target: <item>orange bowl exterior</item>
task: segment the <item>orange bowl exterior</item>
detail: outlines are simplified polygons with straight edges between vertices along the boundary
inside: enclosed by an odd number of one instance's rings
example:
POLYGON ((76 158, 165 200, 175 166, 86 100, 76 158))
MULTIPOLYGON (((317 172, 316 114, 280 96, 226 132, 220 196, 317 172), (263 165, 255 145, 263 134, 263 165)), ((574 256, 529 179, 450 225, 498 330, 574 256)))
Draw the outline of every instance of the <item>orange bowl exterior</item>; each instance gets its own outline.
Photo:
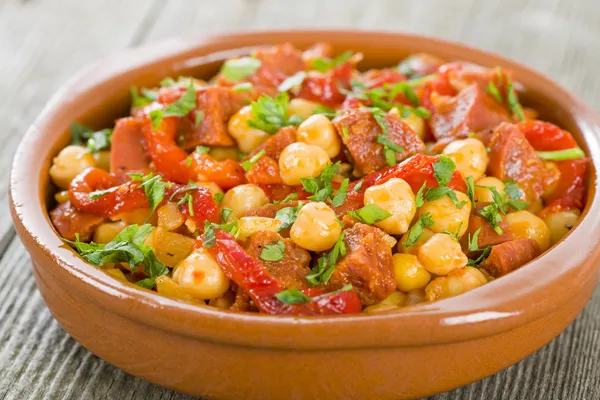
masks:
POLYGON ((431 38, 401 34, 349 31, 285 31, 228 35, 196 40, 175 40, 130 51, 89 67, 65 86, 48 105, 25 136, 16 155, 11 176, 11 210, 17 231, 33 260, 35 278, 43 298, 60 324, 78 341, 96 355, 130 373, 166 387, 209 398, 293 399, 406 398, 423 396, 447 390, 481 379, 522 359, 550 341, 571 323, 592 295, 598 280, 600 199, 596 196, 597 172, 600 161, 600 119, 569 92, 534 71, 516 63, 476 49, 431 38), (380 315, 292 318, 230 312, 174 300, 116 280, 82 260, 60 240, 47 215, 51 189, 47 172, 53 156, 68 143, 68 127, 73 120, 101 128, 127 112, 129 85, 151 86, 167 75, 191 75, 207 77, 216 72, 221 61, 233 55, 247 54, 252 47, 288 41, 302 48, 318 41, 330 41, 337 51, 348 49, 365 53, 365 68, 390 66, 411 52, 428 52, 450 60, 466 60, 489 66, 499 65, 515 71, 515 79, 525 85, 524 101, 572 132, 593 160, 587 206, 574 230, 539 259, 501 279, 457 297, 433 303, 421 304, 380 315))

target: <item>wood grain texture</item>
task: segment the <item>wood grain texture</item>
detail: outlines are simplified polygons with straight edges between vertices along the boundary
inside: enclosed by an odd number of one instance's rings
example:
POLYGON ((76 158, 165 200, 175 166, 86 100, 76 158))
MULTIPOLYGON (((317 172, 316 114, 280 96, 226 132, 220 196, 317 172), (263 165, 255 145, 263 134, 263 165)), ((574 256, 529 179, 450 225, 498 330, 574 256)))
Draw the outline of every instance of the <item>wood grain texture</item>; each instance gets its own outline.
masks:
MULTIPOLYGON (((145 399, 186 399, 190 397, 156 386, 122 372, 89 353, 66 334, 49 313, 35 287, 28 259, 10 224, 6 197, 9 169, 15 149, 22 135, 54 91, 71 75, 88 62, 130 46, 177 35, 192 35, 249 29, 284 28, 358 28, 413 32, 460 41, 513 58, 544 72, 574 91, 596 108, 600 109, 600 80, 597 73, 600 62, 600 10, 597 0, 496 0, 492 1, 458 0, 397 1, 393 0, 199 0, 107 0, 103 1, 63 0, 0 0, 0 120, 4 122, 0 135, 0 329, 0 399, 69 399, 92 398, 145 399)), ((440 399, 599 399, 600 393, 600 289, 581 314, 563 334, 535 354, 492 377, 434 398, 440 399)))

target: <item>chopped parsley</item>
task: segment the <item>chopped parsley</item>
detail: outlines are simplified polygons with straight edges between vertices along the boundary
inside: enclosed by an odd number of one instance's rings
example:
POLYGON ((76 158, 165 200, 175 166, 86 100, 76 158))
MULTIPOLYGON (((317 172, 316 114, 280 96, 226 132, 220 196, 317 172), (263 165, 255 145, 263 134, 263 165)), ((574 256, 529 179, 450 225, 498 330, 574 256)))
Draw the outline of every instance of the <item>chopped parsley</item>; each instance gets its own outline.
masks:
POLYGON ((434 223, 432 219, 430 213, 425 213, 420 216, 418 221, 412 226, 406 234, 407 239, 403 244, 404 247, 410 247, 414 245, 419 239, 423 233, 425 228, 431 227, 434 223))
POLYGON ((522 106, 519 102, 518 96, 513 86, 512 80, 508 76, 506 77, 507 85, 507 102, 508 106, 511 111, 520 121, 524 121, 525 117, 522 106))
POLYGON ((415 204, 417 208, 422 207, 424 204, 424 195, 426 188, 427 190, 426 182, 424 182, 422 186, 420 188, 415 197, 415 204))
POLYGON ((392 214, 388 212, 373 204, 368 204, 363 207, 355 211, 349 211, 348 215, 354 218, 363 223, 371 225, 384 220, 391 216, 392 214))
POLYGON ((482 253, 478 258, 474 259, 469 259, 467 265, 468 266, 476 266, 480 264, 484 259, 488 257, 493 247, 489 246, 484 249, 482 253))
POLYGON ((468 250, 471 251, 478 251, 480 250, 478 244, 478 238, 482 228, 480 226, 474 233, 472 237, 469 233, 468 238, 468 250))
POLYGON ((575 146, 575 148, 553 151, 538 151, 537 154, 540 158, 544 160, 557 161, 564 161, 578 159, 585 157, 585 154, 581 148, 575 146))
POLYGON ((352 192, 358 192, 361 188, 364 182, 364 179, 360 179, 360 180, 356 182, 352 190, 352 192))
POLYGON ((89 197, 90 199, 95 200, 100 198, 110 193, 114 192, 118 190, 118 186, 116 186, 111 188, 103 190, 97 190, 90 193, 89 192, 89 197))
POLYGON ((466 191, 467 195, 472 203, 475 204, 476 202, 475 197, 474 186, 475 188, 474 180, 472 176, 468 176, 465 178, 466 184, 466 191))
POLYGON ((281 240, 273 244, 265 244, 260 254, 260 258, 265 261, 280 261, 284 259, 285 249, 285 245, 281 240))
MULTIPOLYGON (((188 113, 196 108, 196 93, 193 85, 191 82, 185 93, 176 101, 168 105, 163 109, 156 109, 151 111, 149 115, 153 125, 153 129, 157 130, 161 123, 164 117, 173 117, 171 116, 181 117, 186 116, 188 113)), ((195 122, 199 122, 197 116, 195 122)))
POLYGON ((229 59, 222 65, 221 69, 221 73, 226 79, 233 81, 239 81, 248 77, 254 74, 261 66, 261 61, 255 58, 251 57, 243 57, 236 59, 229 59))
POLYGON ((141 95, 138 88, 134 86, 130 87, 131 107, 143 107, 151 103, 156 100, 156 96, 154 92, 143 90, 141 95))
POLYGON ((211 148, 206 146, 197 146, 194 151, 200 154, 205 154, 210 152, 211 148))
POLYGON ((219 193, 219 192, 214 194, 213 199, 216 203, 221 203, 223 199, 224 195, 223 193, 219 193))
POLYGON ((151 173, 139 179, 132 179, 135 180, 141 180, 142 182, 139 187, 144 188, 145 193, 150 207, 153 213, 158 206, 164 199, 165 190, 167 183, 163 181, 159 175, 155 176, 151 173))
POLYGON ((347 190, 349 183, 349 179, 345 178, 336 192, 333 198, 331 203, 333 207, 338 207, 342 205, 346 199, 347 195, 347 190))
POLYGON ((222 222, 228 222, 229 218, 231 215, 233 211, 234 210, 225 207, 221 210, 220 217, 222 222))
POLYGON ((297 304, 302 304, 310 302, 311 298, 295 288, 289 289, 275 294, 275 297, 282 302, 288 305, 297 304))
POLYGON ((300 201, 296 207, 287 207, 281 209, 276 212, 275 219, 281 222, 280 227, 279 225, 278 231, 283 230, 292 226, 296 219, 301 208, 304 204, 300 201))
POLYGON ((317 261, 317 265, 306 277, 307 281, 313 285, 324 284, 328 282, 333 273, 338 260, 344 257, 347 253, 347 249, 344 240, 345 233, 342 232, 331 251, 322 255, 317 261))
POLYGON ((194 126, 197 127, 203 122, 204 118, 204 111, 202 110, 200 110, 196 112, 196 115, 194 121, 194 126))
POLYGON ((298 193, 291 193, 282 200, 280 201, 274 200, 273 203, 274 204, 286 203, 296 199, 299 197, 298 193))
POLYGON ((248 82, 243 82, 235 85, 231 88, 236 92, 245 92, 249 91, 253 89, 253 87, 252 83, 248 82))
POLYGON ((386 117, 385 113, 379 108, 370 108, 371 111, 376 121, 381 128, 382 133, 378 135, 376 141, 378 143, 383 145, 384 157, 386 162, 389 166, 393 166, 397 164, 397 153, 401 153, 403 151, 403 147, 395 143, 389 139, 389 128, 385 117, 386 117))
POLYGON ((347 51, 332 59, 318 58, 314 59, 311 64, 311 68, 321 72, 325 72, 338 66, 346 62, 352 58, 353 52, 347 51))
POLYGON ((492 203, 487 205, 478 211, 478 214, 487 220, 490 225, 498 235, 504 234, 502 230, 499 226, 499 224, 502 220, 500 209, 496 203, 492 203))
POLYGON ((287 110, 289 102, 289 96, 285 91, 273 98, 267 95, 263 95, 255 101, 251 103, 253 118, 247 121, 248 126, 259 129, 271 134, 274 134, 285 126, 292 125, 287 116, 287 110))
POLYGON ((248 171, 253 165, 257 163, 259 159, 263 157, 265 153, 265 149, 261 150, 256 154, 248 160, 243 162, 242 164, 242 168, 246 171, 248 171))
POLYGON ((216 239, 215 228, 221 229, 229 233, 235 237, 233 238, 237 238, 239 231, 239 226, 237 221, 234 221, 220 224, 212 223, 205 221, 204 232, 203 247, 208 248, 213 247, 215 243, 216 239))
POLYGON ((186 192, 182 198, 177 202, 176 206, 182 205, 187 203, 188 209, 190 216, 194 216, 195 214, 193 208, 193 198, 190 192, 186 192))
POLYGON ((337 114, 335 110, 326 106, 320 104, 313 110, 312 115, 318 114, 322 114, 326 116, 331 118, 336 116, 337 114))
MULTIPOLYGON (((304 190, 312 194, 308 199, 323 202, 333 196, 334 190, 331 182, 342 162, 338 161, 333 164, 328 164, 318 177, 302 178, 300 180, 304 190)), ((345 200, 345 195, 343 200, 345 200)))
POLYGON ((448 185, 456 168, 455 163, 448 156, 440 155, 438 160, 432 164, 434 172, 433 174, 440 187, 444 187, 448 185))
POLYGON ((503 97, 500 91, 493 81, 490 81, 487 86, 485 90, 485 91, 493 97, 497 102, 502 104, 503 102, 503 97))
POLYGON ((104 129, 99 131, 95 131, 88 127, 77 123, 71 123, 71 144, 76 145, 85 145, 87 151, 93 153, 103 150, 110 149, 111 145, 113 130, 111 129, 104 129))
POLYGON ((306 76, 306 72, 302 71, 299 72, 285 79, 277 88, 279 92, 285 92, 290 90, 296 87, 299 87, 303 82, 306 76))
POLYGON ((139 265, 144 265, 144 272, 151 277, 137 283, 146 288, 153 288, 156 277, 168 274, 168 268, 157 259, 151 247, 144 244, 146 239, 155 228, 149 224, 142 225, 140 226, 135 224, 127 227, 116 236, 113 240, 106 244, 80 242, 78 233, 75 241, 64 240, 74 246, 78 253, 87 261, 96 266, 101 266, 106 264, 121 263, 127 263, 132 271, 139 265))

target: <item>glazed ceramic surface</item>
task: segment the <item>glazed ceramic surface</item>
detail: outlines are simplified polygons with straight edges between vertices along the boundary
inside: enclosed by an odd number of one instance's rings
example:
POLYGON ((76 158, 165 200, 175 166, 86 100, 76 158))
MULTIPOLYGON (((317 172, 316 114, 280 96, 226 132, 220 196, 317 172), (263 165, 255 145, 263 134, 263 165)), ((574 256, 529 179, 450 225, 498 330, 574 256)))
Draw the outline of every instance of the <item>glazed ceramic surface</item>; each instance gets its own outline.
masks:
POLYGON ((541 75, 509 60, 460 45, 412 35, 349 31, 295 31, 229 35, 195 40, 175 40, 130 51, 89 67, 60 90, 27 133, 17 153, 11 176, 11 209, 17 232, 31 255, 38 288, 55 317, 72 336, 93 353, 128 372, 173 389, 211 398, 301 399, 318 398, 412 398, 451 389, 495 373, 539 349, 566 328, 586 304, 598 281, 600 202, 596 195, 596 171, 600 162, 600 119, 573 95, 541 75), (72 120, 101 128, 128 111, 130 85, 151 86, 167 75, 212 76, 225 58, 249 53, 253 47, 287 41, 304 48, 317 41, 331 41, 336 51, 351 50, 365 53, 363 68, 391 66, 410 53, 427 52, 449 60, 465 60, 488 66, 498 65, 515 71, 515 79, 524 85, 523 103, 541 109, 543 117, 571 131, 593 160, 587 206, 576 228, 543 256, 507 276, 455 298, 405 308, 390 314, 300 318, 267 316, 224 311, 174 300, 114 279, 80 259, 55 233, 47 213, 51 198, 47 171, 53 156, 69 142, 68 129, 72 120))

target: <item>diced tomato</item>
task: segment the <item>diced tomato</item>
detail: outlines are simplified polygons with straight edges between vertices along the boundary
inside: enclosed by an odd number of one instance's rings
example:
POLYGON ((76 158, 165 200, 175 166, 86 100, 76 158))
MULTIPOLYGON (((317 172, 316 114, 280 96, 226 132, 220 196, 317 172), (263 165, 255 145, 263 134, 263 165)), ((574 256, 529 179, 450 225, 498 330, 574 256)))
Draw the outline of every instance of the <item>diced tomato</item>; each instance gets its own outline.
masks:
POLYGON ((353 64, 346 62, 334 68, 322 75, 316 76, 307 76, 304 80, 298 97, 317 102, 329 107, 336 107, 340 105, 344 102, 346 95, 342 93, 341 89, 348 89, 353 70, 353 64))

